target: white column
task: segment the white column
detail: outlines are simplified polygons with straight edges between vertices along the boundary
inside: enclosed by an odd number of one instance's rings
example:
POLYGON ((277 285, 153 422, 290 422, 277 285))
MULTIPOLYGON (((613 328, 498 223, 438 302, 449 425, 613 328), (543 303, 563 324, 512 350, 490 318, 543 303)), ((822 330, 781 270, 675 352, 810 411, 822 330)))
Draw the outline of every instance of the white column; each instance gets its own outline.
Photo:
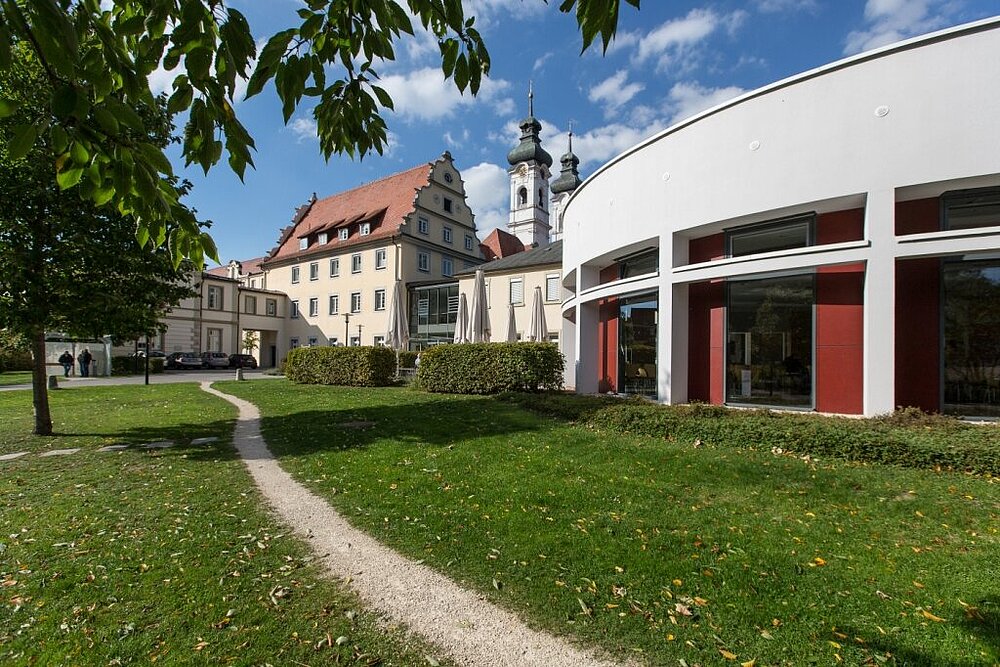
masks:
POLYGON ((576 377, 575 371, 577 359, 577 326, 575 322, 565 317, 560 317, 562 327, 560 337, 560 345, 561 351, 564 357, 565 366, 564 371, 564 382, 567 389, 575 389, 576 377))
POLYGON ((865 235, 871 244, 865 275, 864 292, 864 380, 863 403, 864 415, 871 416, 892 412, 895 407, 895 245, 895 193, 891 188, 867 193, 865 235))
POLYGON ((598 307, 596 302, 578 304, 576 311, 576 337, 575 342, 576 356, 575 389, 577 393, 589 394, 598 393, 598 373, 597 369, 598 349, 598 307))

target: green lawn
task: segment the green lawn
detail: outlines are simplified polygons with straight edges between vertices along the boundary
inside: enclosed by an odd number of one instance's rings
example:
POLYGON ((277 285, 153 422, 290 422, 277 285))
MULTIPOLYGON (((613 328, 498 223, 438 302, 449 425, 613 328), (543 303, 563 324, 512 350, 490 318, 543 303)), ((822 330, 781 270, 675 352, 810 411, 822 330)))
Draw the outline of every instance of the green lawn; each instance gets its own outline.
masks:
POLYGON ((6 386, 26 384, 31 384, 32 380, 32 373, 29 371, 11 371, 0 373, 0 386, 6 386))
POLYGON ((638 658, 652 664, 718 664, 795 665, 811 664, 988 665, 1000 662, 1000 488, 995 479, 829 460, 817 462, 786 454, 716 447, 604 432, 552 421, 491 398, 426 394, 406 389, 354 389, 295 385, 276 381, 219 385, 261 406, 265 438, 289 471, 377 538, 477 589, 542 628, 588 640, 622 658, 638 658))
POLYGON ((202 392, 194 385, 171 384, 146 387, 92 387, 51 392, 56 437, 31 437, 31 393, 26 391, 0 393, 0 454, 29 450, 29 455, 13 461, 0 461, 0 663, 7 665, 55 664, 275 664, 420 665, 431 652, 363 609, 355 597, 321 577, 306 548, 265 512, 258 495, 230 443, 235 410, 226 403, 202 392), (114 444, 135 444, 167 439, 177 442, 177 448, 99 453, 97 447, 114 444), (39 451, 81 447, 73 456, 38 458, 39 451), (191 447, 192 438, 219 436, 218 443, 191 447))

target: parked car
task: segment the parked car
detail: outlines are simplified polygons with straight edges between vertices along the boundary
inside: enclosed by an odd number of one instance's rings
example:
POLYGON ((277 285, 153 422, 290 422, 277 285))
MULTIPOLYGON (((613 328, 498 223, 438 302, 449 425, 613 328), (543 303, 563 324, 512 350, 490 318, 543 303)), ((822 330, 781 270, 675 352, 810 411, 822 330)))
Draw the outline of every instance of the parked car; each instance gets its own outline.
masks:
POLYGON ((168 369, 202 369, 202 360, 200 356, 192 352, 175 352, 165 357, 165 367, 168 369))
MULTIPOLYGON (((163 351, 157 350, 150 350, 148 356, 151 358, 163 358, 167 355, 163 351)), ((140 350, 128 356, 143 358, 147 355, 145 350, 140 350)))
POLYGON ((233 354, 228 357, 229 364, 229 368, 243 368, 256 369, 258 366, 257 360, 251 354, 233 354))
POLYGON ((203 352, 201 355, 202 368, 229 368, 229 355, 222 352, 203 352))

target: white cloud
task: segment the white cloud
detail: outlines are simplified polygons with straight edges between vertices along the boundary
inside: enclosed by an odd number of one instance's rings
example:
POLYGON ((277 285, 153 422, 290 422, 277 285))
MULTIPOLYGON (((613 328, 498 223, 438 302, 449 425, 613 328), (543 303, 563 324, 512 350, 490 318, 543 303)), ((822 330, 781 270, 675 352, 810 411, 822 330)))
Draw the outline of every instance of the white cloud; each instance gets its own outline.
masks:
POLYGON ((755 0, 755 4, 758 10, 763 13, 781 13, 797 11, 815 11, 818 7, 816 0, 755 0))
POLYGON ((745 93, 745 89, 735 86, 719 88, 710 88, 704 87, 695 82, 678 82, 671 89, 668 96, 668 103, 672 112, 670 124, 674 123, 692 116, 700 112, 745 93))
POLYGON ((554 52, 550 51, 544 54, 536 59, 532 67, 532 72, 536 72, 541 69, 544 65, 554 54, 554 52))
POLYGON ((317 123, 313 118, 301 117, 293 118, 288 126, 289 130, 295 135, 299 143, 308 140, 318 141, 317 130, 317 123))
MULTIPOLYGON (((394 74, 382 77, 380 84, 390 95, 394 101, 395 113, 407 120, 417 119, 427 121, 434 121, 451 116, 460 107, 469 107, 477 103, 492 103, 511 85, 507 81, 500 79, 483 79, 478 95, 474 98, 468 91, 463 95, 456 88, 453 81, 445 80, 440 68, 425 67, 401 74, 394 74)), ((504 101, 500 99, 497 104, 503 105, 504 101)))
POLYGON ((516 102, 511 98, 507 97, 496 101, 493 104, 495 114, 499 116, 508 116, 516 111, 516 102))
POLYGON ((712 35, 722 30, 732 36, 741 28, 749 15, 744 9, 726 13, 719 13, 712 9, 696 8, 683 17, 666 21, 644 35, 636 33, 622 33, 617 36, 610 50, 619 51, 629 48, 633 49, 632 65, 642 65, 655 58, 657 70, 685 71, 693 69, 701 52, 703 43, 712 35))
POLYGON ((462 170, 468 204, 476 217, 476 227, 480 239, 484 239, 493 229, 506 226, 509 220, 509 177, 506 169, 493 163, 483 162, 470 168, 462 170))
POLYGON ((467 128, 462 131, 460 135, 456 138, 451 131, 444 132, 443 139, 449 148, 460 148, 470 139, 470 133, 467 128))
POLYGON ((588 99, 592 102, 602 104, 606 115, 610 115, 614 113, 644 89, 644 85, 636 82, 626 83, 628 72, 624 70, 620 70, 613 75, 591 88, 588 94, 588 99))
POLYGON ((945 25, 957 5, 949 0, 867 0, 864 13, 867 26, 864 29, 850 32, 845 41, 844 54, 852 54, 876 48, 920 34, 932 31, 945 25))

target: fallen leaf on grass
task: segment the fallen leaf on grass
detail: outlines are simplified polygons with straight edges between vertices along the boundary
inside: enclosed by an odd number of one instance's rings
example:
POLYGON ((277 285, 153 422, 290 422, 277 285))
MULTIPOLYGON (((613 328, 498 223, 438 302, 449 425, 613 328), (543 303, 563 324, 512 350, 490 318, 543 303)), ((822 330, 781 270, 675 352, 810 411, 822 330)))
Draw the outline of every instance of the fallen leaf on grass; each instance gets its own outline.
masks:
POLYGON ((946 619, 937 616, 926 610, 921 610, 922 615, 929 620, 936 622, 945 622, 946 619))
POLYGON ((721 655, 728 660, 735 660, 737 656, 733 653, 727 650, 719 649, 721 655))

